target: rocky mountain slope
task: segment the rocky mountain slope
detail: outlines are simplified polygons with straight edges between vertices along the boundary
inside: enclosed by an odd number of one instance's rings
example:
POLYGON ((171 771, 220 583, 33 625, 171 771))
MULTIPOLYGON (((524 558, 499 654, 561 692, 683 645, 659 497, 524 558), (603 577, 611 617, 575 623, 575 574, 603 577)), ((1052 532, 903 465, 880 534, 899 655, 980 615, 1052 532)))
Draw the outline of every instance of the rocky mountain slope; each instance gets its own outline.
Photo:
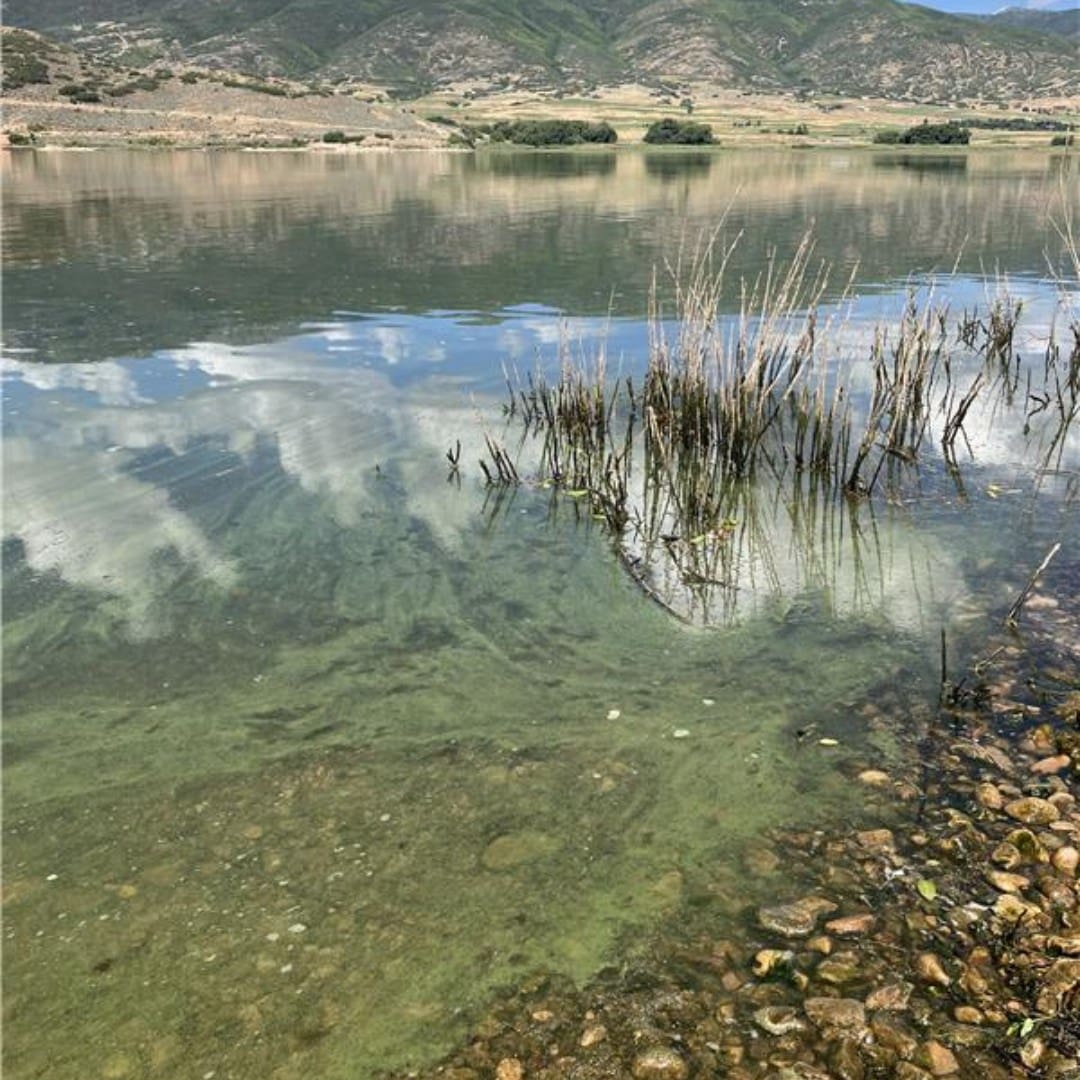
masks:
POLYGON ((1075 39, 1046 22, 964 19, 892 0, 228 0, 6 0, 3 17, 8 24, 38 29, 100 56, 134 66, 161 59, 274 75, 358 78, 393 86, 405 94, 447 85, 552 87, 572 91, 619 82, 719 83, 763 90, 799 90, 940 100, 1075 94, 1080 86, 1080 50, 1075 39))

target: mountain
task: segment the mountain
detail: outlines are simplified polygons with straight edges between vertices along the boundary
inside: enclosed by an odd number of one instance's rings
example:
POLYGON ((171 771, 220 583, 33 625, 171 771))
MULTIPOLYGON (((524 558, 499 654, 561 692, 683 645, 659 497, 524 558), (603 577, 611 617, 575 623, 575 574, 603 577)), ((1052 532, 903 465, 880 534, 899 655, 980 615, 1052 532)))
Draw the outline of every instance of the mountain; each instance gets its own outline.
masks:
POLYGON ((1016 8, 1008 8, 989 17, 989 21, 996 25, 1018 27, 1049 35, 1054 35, 1080 42, 1080 7, 1067 10, 1016 8))
POLYGON ((404 93, 453 85, 555 88, 569 91, 622 82, 686 85, 715 82, 755 89, 869 94, 922 100, 1076 94, 1080 89, 1080 54, 1073 39, 1010 20, 963 18, 893 0, 6 0, 3 17, 9 24, 39 30, 118 62, 140 65, 159 58, 258 73, 366 80, 397 87, 404 93))

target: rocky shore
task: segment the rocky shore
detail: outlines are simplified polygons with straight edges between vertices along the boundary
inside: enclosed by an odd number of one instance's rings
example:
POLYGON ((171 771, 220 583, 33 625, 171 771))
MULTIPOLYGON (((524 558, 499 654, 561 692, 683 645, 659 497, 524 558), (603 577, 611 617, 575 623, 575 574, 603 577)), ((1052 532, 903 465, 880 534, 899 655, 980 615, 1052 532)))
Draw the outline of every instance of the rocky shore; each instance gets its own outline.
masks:
POLYGON ((741 1080, 836 1080, 1045 1077, 1080 1079, 1080 814, 1075 777, 1080 751, 1080 597, 1064 603, 1046 595, 1031 598, 1021 633, 1002 630, 975 666, 971 689, 950 687, 940 708, 928 708, 893 689, 860 709, 867 725, 902 729, 907 751, 900 764, 861 763, 850 778, 867 789, 867 818, 842 831, 783 830, 743 853, 747 880, 766 881, 776 900, 740 911, 737 932, 712 937, 707 920, 686 912, 655 939, 648 959, 604 974, 584 990, 542 973, 516 989, 475 1023, 469 1042, 439 1066, 420 1075, 448 1080, 595 1080, 620 1077, 654 1080, 723 1076, 741 1080))

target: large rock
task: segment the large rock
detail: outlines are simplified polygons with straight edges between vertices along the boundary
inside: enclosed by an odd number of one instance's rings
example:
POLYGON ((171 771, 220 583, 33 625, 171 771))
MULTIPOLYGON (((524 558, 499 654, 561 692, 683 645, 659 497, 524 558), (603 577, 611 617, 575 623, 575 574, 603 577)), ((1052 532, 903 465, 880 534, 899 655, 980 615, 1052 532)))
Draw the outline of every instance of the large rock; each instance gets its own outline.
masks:
POLYGON ((785 937, 807 937, 815 930, 818 920, 824 915, 837 911, 837 905, 823 898, 810 896, 792 903, 762 908, 758 912, 758 921, 762 927, 785 937))

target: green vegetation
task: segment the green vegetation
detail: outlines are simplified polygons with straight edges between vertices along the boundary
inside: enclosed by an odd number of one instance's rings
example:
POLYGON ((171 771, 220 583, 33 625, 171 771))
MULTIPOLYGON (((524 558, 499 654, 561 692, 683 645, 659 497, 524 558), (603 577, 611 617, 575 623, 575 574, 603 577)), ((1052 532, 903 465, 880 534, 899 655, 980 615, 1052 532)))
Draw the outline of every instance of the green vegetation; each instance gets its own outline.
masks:
POLYGON ((14 131, 8 131, 7 136, 9 145, 15 147, 24 147, 34 145, 36 141, 33 134, 14 131))
POLYGON ((1051 147, 1070 147, 1074 145, 1075 141, 1075 135, 1071 134, 1057 134, 1052 137, 1051 142, 1051 147))
POLYGON ((34 35, 18 30, 5 30, 2 36, 2 51, 3 57, 2 90, 14 90, 30 84, 43 84, 49 82, 49 69, 47 61, 50 50, 48 44, 34 35))
POLYGON ((185 71, 180 76, 180 81, 186 85, 191 85, 195 84, 199 81, 199 77, 197 73, 192 71, 185 71))
POLYGON ((970 130, 956 123, 931 124, 926 122, 903 131, 889 130, 877 133, 873 141, 878 144, 889 145, 967 145, 970 141, 970 130))
POLYGON ((334 129, 325 132, 322 136, 321 141, 328 144, 354 144, 363 142, 366 137, 364 134, 354 135, 349 135, 342 130, 334 129))
POLYGON ((101 99, 98 89, 87 84, 71 83, 60 87, 59 94, 68 98, 73 103, 100 103, 101 99))
POLYGON ((973 117, 958 121, 964 128, 979 129, 1031 132, 1058 131, 1069 131, 1070 125, 1066 122, 1046 117, 973 117))
POLYGON ((577 145, 588 143, 601 144, 614 144, 617 140, 617 132, 606 122, 595 123, 573 120, 535 120, 531 121, 500 121, 490 124, 477 126, 471 129, 471 133, 488 136, 493 143, 510 143, 537 147, 577 145))
POLYGON ((711 144, 714 140, 711 126, 693 121, 683 121, 667 118, 651 124, 644 135, 644 142, 654 145, 698 145, 711 144))
POLYGON ((289 90, 282 85, 253 80, 230 78, 224 78, 221 83, 226 87, 245 90, 277 97, 289 97, 289 90))

